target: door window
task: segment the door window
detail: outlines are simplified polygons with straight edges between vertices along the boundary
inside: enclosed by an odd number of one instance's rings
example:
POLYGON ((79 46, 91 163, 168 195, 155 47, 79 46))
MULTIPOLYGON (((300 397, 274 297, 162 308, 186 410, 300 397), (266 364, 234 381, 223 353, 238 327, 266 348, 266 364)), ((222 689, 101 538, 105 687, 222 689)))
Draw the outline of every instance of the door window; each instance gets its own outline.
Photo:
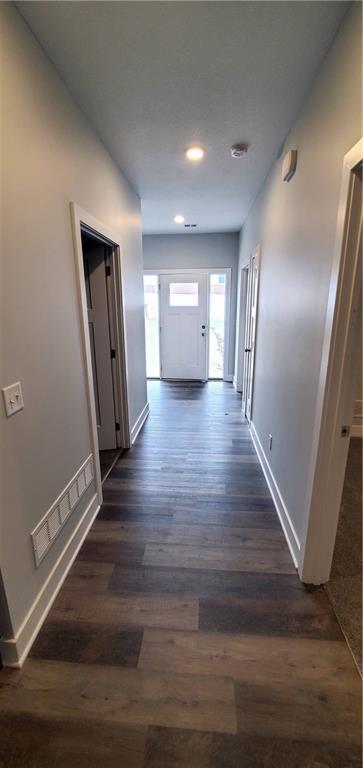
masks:
POLYGON ((186 282, 182 283, 169 283, 169 307, 199 307, 198 284, 199 283, 186 282))

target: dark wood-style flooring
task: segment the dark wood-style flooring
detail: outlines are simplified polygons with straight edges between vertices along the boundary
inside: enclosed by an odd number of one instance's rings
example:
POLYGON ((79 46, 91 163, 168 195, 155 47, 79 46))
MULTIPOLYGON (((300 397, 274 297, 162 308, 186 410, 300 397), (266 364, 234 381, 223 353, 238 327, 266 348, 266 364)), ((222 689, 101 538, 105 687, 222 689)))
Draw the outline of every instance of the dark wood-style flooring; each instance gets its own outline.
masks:
POLYGON ((215 768, 358 768, 360 764, 360 679, 324 589, 307 590, 298 579, 246 426, 241 423, 240 400, 230 384, 187 385, 153 382, 148 386, 151 414, 134 447, 119 459, 104 485, 104 504, 21 671, 3 670, 0 674, 0 768, 215 768))

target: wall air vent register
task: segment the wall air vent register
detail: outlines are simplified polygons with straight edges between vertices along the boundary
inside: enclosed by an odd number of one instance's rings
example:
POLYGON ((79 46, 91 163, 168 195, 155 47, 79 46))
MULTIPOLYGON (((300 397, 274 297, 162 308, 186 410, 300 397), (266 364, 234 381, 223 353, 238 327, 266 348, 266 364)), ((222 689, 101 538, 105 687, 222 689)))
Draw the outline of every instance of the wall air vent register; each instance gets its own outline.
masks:
POLYGON ((70 515, 74 510, 86 490, 92 482, 94 478, 94 468, 93 457, 91 454, 86 460, 73 478, 36 527, 31 534, 34 555, 36 566, 40 564, 63 527, 70 515))

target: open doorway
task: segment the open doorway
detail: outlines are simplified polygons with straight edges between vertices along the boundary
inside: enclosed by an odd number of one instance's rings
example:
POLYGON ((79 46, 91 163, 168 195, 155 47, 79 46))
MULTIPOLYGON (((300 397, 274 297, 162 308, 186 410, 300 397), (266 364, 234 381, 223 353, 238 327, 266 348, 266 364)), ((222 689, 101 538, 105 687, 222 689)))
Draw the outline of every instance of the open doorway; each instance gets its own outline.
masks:
MULTIPOLYGON (((341 190, 338 210, 335 254, 332 267, 318 396, 312 448, 311 469, 307 491, 308 514, 305 539, 298 571, 303 582, 317 584, 326 583, 337 571, 332 567, 335 545, 341 546, 337 536, 338 524, 342 522, 339 539, 344 530, 348 530, 341 517, 341 499, 344 505, 344 487, 357 392, 357 340, 360 334, 362 285, 361 262, 362 236, 362 182, 363 138, 344 157, 341 190)), ((340 561, 339 569, 348 579, 351 562, 349 539, 344 545, 346 557, 340 561)), ((356 542, 360 535, 358 527, 352 534, 353 516, 349 518, 350 535, 356 542)))
MULTIPOLYGON (((342 490, 336 537, 329 580, 325 586, 336 615, 360 672, 362 673, 362 550, 362 452, 363 438, 362 411, 362 319, 361 288, 357 315, 355 336, 352 347, 351 359, 344 361, 350 370, 353 384, 353 410, 351 407, 350 432, 350 436, 342 490)), ((361 206, 362 182, 362 169, 359 168, 357 183, 361 186, 356 198, 356 204, 361 206)))
POLYGON ((113 290, 112 261, 112 247, 95 236, 81 230, 82 247, 88 318, 88 324, 93 377, 93 384, 102 481, 106 478, 121 451, 120 438, 120 417, 117 399, 116 374, 116 348, 114 334, 114 315, 112 297, 113 290))
POLYGON ((130 433, 128 413, 126 358, 120 245, 114 233, 72 202, 71 207, 81 314, 81 326, 84 349, 94 466, 99 502, 102 503, 102 483, 111 470, 122 450, 130 447, 130 433))

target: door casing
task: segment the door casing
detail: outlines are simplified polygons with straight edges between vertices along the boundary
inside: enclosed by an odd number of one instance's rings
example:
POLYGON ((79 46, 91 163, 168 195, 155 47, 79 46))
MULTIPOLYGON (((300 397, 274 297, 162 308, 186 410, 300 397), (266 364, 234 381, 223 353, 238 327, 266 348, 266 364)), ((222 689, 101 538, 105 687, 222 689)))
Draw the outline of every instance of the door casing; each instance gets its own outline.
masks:
POLYGON ((95 471, 95 478, 99 505, 102 503, 102 486, 100 465, 92 365, 88 324, 88 316, 81 235, 81 231, 88 233, 101 240, 112 248, 111 266, 114 270, 114 277, 112 291, 110 297, 113 307, 116 359, 116 395, 115 400, 120 413, 120 446, 126 448, 131 447, 131 438, 127 388, 128 384, 126 351, 125 320, 122 279, 122 254, 119 234, 105 225, 75 203, 71 201, 70 208, 75 258, 75 265, 81 325, 81 333, 86 380, 91 439, 95 471))
POLYGON ((352 356, 361 297, 362 181, 358 192, 356 172, 363 162, 363 138, 344 156, 340 196, 338 207, 335 250, 331 273, 315 420, 312 443, 310 471, 307 484, 306 507, 306 523, 298 566, 300 578, 307 583, 320 584, 329 580, 339 516, 350 437, 342 434, 342 427, 351 425, 355 397, 354 376, 355 372, 352 356))
MULTIPOLYGON (((233 380, 233 375, 228 373, 229 365, 229 350, 230 324, 231 320, 230 313, 231 300, 232 270, 228 267, 213 267, 208 268, 190 268, 185 269, 177 268, 176 269, 166 268, 144 269, 144 275, 155 275, 159 276, 168 274, 178 276, 185 274, 206 274, 209 282, 211 274, 222 274, 226 276, 225 299, 224 345, 223 380, 230 382, 233 380)), ((207 323, 209 327, 209 288, 208 286, 207 297, 207 323)), ((207 344, 207 373, 209 370, 209 344, 207 344)), ((161 310, 160 301, 160 279, 159 282, 159 319, 161 310)), ((161 353, 160 344, 160 333, 159 336, 159 348, 161 353)), ((161 354, 159 355, 161 365, 161 354)), ((161 372, 158 374, 161 376, 161 372)))
POLYGON ((256 246, 258 247, 251 253, 248 266, 246 267, 247 273, 246 306, 245 310, 244 339, 243 365, 242 388, 242 411, 245 418, 250 422, 252 417, 253 392, 254 382, 254 367, 257 330, 258 299, 259 283, 260 257, 260 246, 256 246))
POLYGON ((238 316, 238 324, 236 342, 235 371, 236 371, 234 382, 237 392, 242 393, 243 389, 244 350, 245 346, 246 305, 247 299, 248 276, 249 264, 248 263, 240 269, 239 295, 238 316))
POLYGON ((110 352, 114 349, 114 337, 113 330, 114 326, 112 306, 110 300, 112 293, 111 284, 115 275, 110 263, 112 257, 108 246, 92 237, 81 227, 86 289, 88 300, 88 314, 90 337, 90 343, 93 366, 93 380, 95 397, 99 446, 100 450, 114 449, 120 446, 120 437, 116 427, 120 419, 117 408, 115 360, 110 352))

